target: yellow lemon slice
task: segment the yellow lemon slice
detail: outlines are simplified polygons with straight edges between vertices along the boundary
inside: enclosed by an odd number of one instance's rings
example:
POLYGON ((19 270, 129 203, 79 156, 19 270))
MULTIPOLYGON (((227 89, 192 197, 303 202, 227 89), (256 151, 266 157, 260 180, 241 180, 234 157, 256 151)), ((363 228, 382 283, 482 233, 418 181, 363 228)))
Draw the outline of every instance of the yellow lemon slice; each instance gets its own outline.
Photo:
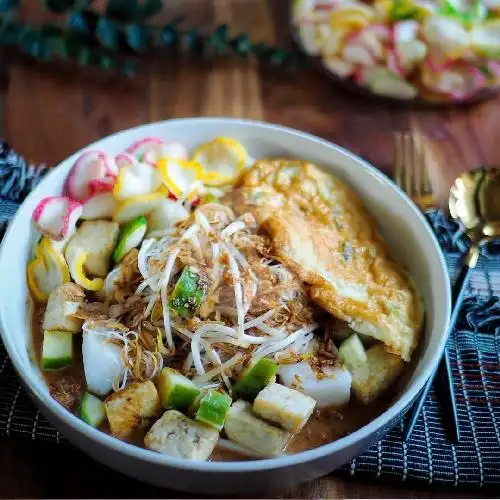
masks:
POLYGON ((195 161, 188 161, 171 158, 161 158, 158 163, 158 167, 161 173, 163 181, 170 192, 178 198, 182 196, 188 196, 196 187, 202 176, 202 168, 200 164, 195 161))
POLYGON ((124 202, 119 204, 117 211, 113 215, 114 221, 120 224, 124 224, 142 215, 147 215, 160 205, 161 201, 165 199, 165 193, 160 191, 158 192, 146 195, 142 195, 129 198, 124 202))
POLYGON ((35 300, 39 302, 46 302, 51 291, 64 283, 70 281, 70 276, 68 267, 64 258, 53 246, 51 240, 44 236, 35 249, 35 259, 28 264, 27 271, 27 279, 30 290, 35 300))
POLYGON ((212 186, 219 186, 232 183, 236 178, 241 170, 244 169, 248 161, 248 153, 242 144, 234 139, 226 137, 219 137, 211 141, 201 145, 195 150, 193 159, 203 167, 203 174, 202 181, 206 184, 212 186))
POLYGON ((91 279, 86 276, 84 269, 84 264, 88 255, 82 248, 76 248, 75 251, 71 252, 69 265, 71 275, 75 283, 90 291, 98 291, 102 289, 104 285, 104 280, 101 278, 95 278, 91 279))
POLYGON ((146 163, 139 163, 121 168, 113 189, 113 195, 117 200, 124 201, 128 198, 136 196, 150 194, 156 192, 162 183, 161 175, 156 167, 146 163))
POLYGON ((331 30, 338 30, 342 29, 347 30, 356 30, 361 29, 365 27, 369 24, 370 20, 365 16, 358 13, 353 13, 347 12, 341 11, 343 12, 332 12, 330 16, 329 23, 331 30))

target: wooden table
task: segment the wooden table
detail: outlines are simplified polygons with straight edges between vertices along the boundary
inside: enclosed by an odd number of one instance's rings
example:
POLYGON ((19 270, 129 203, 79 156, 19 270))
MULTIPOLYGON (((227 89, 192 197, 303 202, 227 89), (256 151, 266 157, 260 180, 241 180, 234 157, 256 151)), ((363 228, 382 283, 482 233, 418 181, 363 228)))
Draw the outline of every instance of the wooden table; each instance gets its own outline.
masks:
MULTIPOLYGON (((290 126, 316 134, 354 151, 388 173, 392 167, 392 136, 395 131, 416 130, 425 132, 431 138, 435 153, 431 159, 431 175, 435 192, 442 201, 452 179, 463 170, 485 163, 500 165, 500 97, 469 109, 437 111, 420 111, 384 106, 355 96, 335 87, 322 75, 313 70, 290 74, 258 66, 252 61, 204 61, 179 57, 157 61, 149 66, 148 71, 132 80, 56 70, 49 66, 27 65, 16 60, 0 63, 0 133, 31 162, 55 164, 80 147, 116 131, 146 122, 186 116, 231 116, 258 119, 290 126)), ((68 445, 63 446, 4 438, 0 443, 0 497, 182 497, 186 495, 153 488, 106 469, 68 445)), ((189 4, 191 21, 209 25, 215 21, 231 23, 235 30, 250 32, 254 39, 290 44, 286 21, 288 0, 199 0, 189 4)), ((386 497, 469 496, 474 493, 414 491, 406 487, 341 479, 332 475, 290 491, 268 494, 277 498, 386 497)), ((34 2, 28 0, 25 14, 40 20, 41 14, 34 2)))

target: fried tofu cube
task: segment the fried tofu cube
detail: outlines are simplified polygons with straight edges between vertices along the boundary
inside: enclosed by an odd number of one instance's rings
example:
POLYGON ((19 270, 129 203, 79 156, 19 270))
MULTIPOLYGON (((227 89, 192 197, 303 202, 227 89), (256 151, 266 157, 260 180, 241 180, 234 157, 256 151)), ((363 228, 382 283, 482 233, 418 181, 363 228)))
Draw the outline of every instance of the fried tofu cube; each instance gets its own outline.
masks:
POLYGON ((262 418, 279 426, 280 427, 293 433, 300 431, 307 422, 315 407, 316 401, 312 398, 298 391, 277 383, 273 383, 266 386, 258 395, 253 404, 253 412, 262 418))
POLYGON ((366 351, 367 359, 366 365, 352 371, 352 387, 354 394, 359 400, 365 404, 370 404, 376 399, 398 379, 402 372, 404 367, 404 362, 400 356, 388 352, 383 344, 377 343, 371 347, 366 351))
POLYGON ((241 400, 237 400, 231 407, 226 417, 224 430, 228 438, 240 445, 263 456, 272 456, 277 454, 282 451, 291 437, 290 433, 258 418, 253 412, 251 403, 241 400))
POLYGON ((106 398, 105 403, 106 412, 112 434, 119 438, 126 438, 131 436, 134 431, 146 424, 149 419, 157 415, 161 412, 161 408, 160 399, 156 388, 153 382, 149 380, 145 382, 134 382, 122 390, 117 392, 106 398))
POLYGON ((69 241, 65 250, 65 256, 67 261, 71 261, 71 257, 76 249, 81 249, 87 253, 87 258, 84 264, 84 269, 89 275, 101 277, 107 276, 109 269, 111 255, 117 243, 119 232, 119 228, 118 223, 104 220, 97 220, 93 221, 86 221, 81 224, 76 232, 69 241))
POLYGON ((68 282, 61 285, 50 293, 42 325, 44 330, 51 330, 64 331, 74 333, 78 333, 82 330, 83 320, 73 316, 84 301, 85 295, 83 288, 76 284, 68 282))
POLYGON ((212 453, 218 441, 219 433, 216 429, 195 421, 175 410, 168 410, 163 415, 152 427, 145 437, 144 443, 147 448, 157 452, 175 457, 191 460, 207 460, 212 453))

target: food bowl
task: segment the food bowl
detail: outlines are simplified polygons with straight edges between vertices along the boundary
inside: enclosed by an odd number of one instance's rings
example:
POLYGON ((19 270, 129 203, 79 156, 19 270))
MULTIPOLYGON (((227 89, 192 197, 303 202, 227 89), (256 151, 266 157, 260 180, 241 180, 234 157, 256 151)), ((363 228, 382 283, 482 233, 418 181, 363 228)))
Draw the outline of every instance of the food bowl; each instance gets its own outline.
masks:
POLYGON ((0 253, 0 273, 2 280, 0 291, 0 322, 2 338, 14 366, 33 400, 50 422, 73 444, 100 462, 128 475, 155 485, 192 492, 210 494, 243 494, 287 487, 328 473, 364 451, 370 444, 379 439, 395 424, 409 406, 437 365, 445 345, 450 306, 449 280, 444 259, 437 241, 423 215, 402 191, 384 175, 359 157, 333 144, 303 132, 275 125, 250 121, 220 118, 193 118, 167 121, 145 125, 118 133, 97 142, 85 149, 99 149, 115 155, 129 144, 145 136, 159 136, 193 146, 217 136, 231 136, 242 142, 252 157, 287 156, 316 162, 342 179, 357 191, 376 220, 381 232, 395 256, 407 266, 422 294, 426 313, 425 328, 419 348, 416 352, 406 380, 395 396, 389 408, 368 424, 349 435, 329 444, 305 452, 269 459, 232 462, 210 462, 188 461, 163 455, 123 442, 89 426, 58 404, 51 396, 38 368, 31 358, 30 308, 31 302, 25 276, 27 263, 37 236, 31 224, 32 211, 41 198, 60 193, 69 170, 83 150, 78 152, 53 169, 23 203, 5 235, 0 253))
POLYGON ((460 2, 446 2, 441 7, 438 2, 418 0, 360 2, 356 0, 295 0, 291 12, 291 34, 295 42, 311 59, 314 65, 339 85, 357 93, 391 104, 401 104, 426 108, 473 104, 492 97, 498 92, 500 84, 500 68, 496 54, 499 32, 499 10, 488 2, 479 2, 476 9, 467 10, 460 2))

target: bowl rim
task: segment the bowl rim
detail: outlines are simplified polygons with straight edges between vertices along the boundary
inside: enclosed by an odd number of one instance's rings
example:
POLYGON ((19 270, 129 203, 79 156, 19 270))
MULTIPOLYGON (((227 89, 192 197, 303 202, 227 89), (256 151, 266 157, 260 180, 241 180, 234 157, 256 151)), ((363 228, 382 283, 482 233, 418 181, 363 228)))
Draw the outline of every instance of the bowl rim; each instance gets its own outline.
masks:
MULTIPOLYGON (((411 200, 392 180, 361 157, 338 145, 309 133, 277 124, 255 120, 220 117, 191 117, 150 122, 116 132, 85 146, 55 165, 39 184, 50 183, 58 174, 57 167, 106 139, 127 135, 142 128, 158 126, 163 124, 206 123, 214 125, 231 123, 262 130, 278 130, 330 148, 358 163, 379 181, 395 190, 408 203, 430 238, 438 259, 440 278, 445 282, 446 294, 444 301, 445 324, 438 347, 432 354, 427 366, 415 381, 413 387, 376 418, 347 436, 330 443, 294 454, 256 460, 224 462, 191 461, 160 454, 120 440, 86 424, 75 415, 64 408, 54 400, 42 389, 42 382, 24 372, 22 360, 5 334, 6 328, 4 317, 6 311, 0 300, 0 335, 18 376, 41 407, 52 413, 56 418, 61 420, 73 431, 109 449, 139 460, 185 470, 195 471, 232 473, 249 472, 282 468, 314 461, 323 457, 337 453, 373 436, 399 415, 420 391, 437 366, 446 344, 451 308, 451 296, 448 273, 444 255, 436 237, 422 213, 411 200)), ((22 205, 37 196, 38 186, 28 196, 16 213, 9 226, 0 247, 0 263, 5 257, 7 244, 14 234, 22 205)))

